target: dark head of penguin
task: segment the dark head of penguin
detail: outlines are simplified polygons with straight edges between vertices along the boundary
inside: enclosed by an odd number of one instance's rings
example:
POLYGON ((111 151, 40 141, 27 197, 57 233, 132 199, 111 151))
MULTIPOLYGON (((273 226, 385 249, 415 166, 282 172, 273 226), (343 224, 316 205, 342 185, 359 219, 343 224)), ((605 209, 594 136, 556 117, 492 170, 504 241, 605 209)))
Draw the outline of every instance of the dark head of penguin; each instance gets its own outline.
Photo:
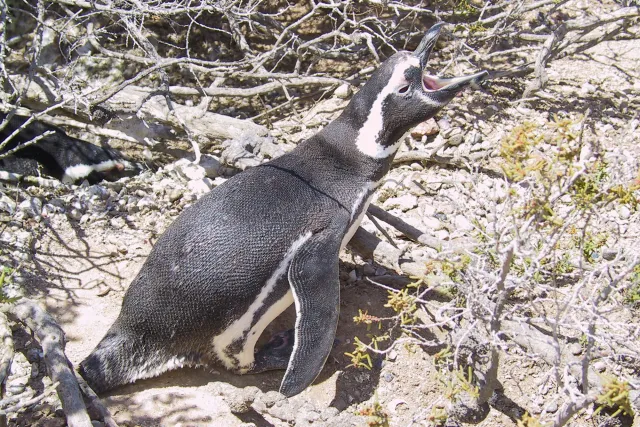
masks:
POLYGON ((393 55, 376 70, 369 81, 354 97, 352 102, 355 115, 361 117, 360 121, 367 123, 377 111, 376 102, 381 107, 379 112, 381 123, 377 143, 384 145, 392 145, 405 131, 419 123, 432 117, 459 93, 468 86, 478 84, 488 75, 486 71, 467 76, 444 78, 427 73, 426 68, 429 57, 435 45, 443 25, 439 23, 430 28, 414 52, 401 51, 393 55))

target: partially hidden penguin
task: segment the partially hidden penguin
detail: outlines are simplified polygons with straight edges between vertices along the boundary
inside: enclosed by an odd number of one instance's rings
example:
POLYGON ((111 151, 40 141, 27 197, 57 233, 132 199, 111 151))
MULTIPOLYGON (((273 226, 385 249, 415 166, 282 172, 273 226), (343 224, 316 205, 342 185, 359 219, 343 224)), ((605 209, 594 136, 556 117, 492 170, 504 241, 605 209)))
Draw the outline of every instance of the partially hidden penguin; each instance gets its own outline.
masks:
POLYGON ((0 158, 0 179, 10 179, 12 175, 27 176, 36 176, 45 175, 58 179, 64 183, 71 184, 86 179, 91 185, 103 180, 114 181, 126 176, 132 176, 144 170, 144 165, 127 159, 118 151, 109 147, 101 147, 68 135, 60 128, 36 120, 28 123, 29 117, 7 114, 0 111, 0 123, 7 121, 6 125, 0 130, 0 146, 4 145, 0 151, 4 156, 0 158), (5 145, 3 142, 11 138, 5 145), (9 151, 13 154, 6 155, 9 151))
POLYGON ((403 134, 413 126, 432 117, 464 88, 484 79, 486 72, 448 79, 427 75, 424 68, 442 27, 438 23, 428 31, 414 53, 398 52, 385 61, 352 99, 341 115, 319 132, 285 155, 236 175, 204 196, 181 214, 160 238, 139 273, 126 292, 119 316, 95 349, 80 365, 80 373, 97 393, 183 366, 222 366, 242 374, 278 369, 286 370, 279 391, 289 397, 300 393, 314 381, 322 369, 333 345, 339 314, 339 253, 353 235, 366 211, 373 194, 389 169, 403 134), (279 345, 269 344, 255 353, 255 345, 265 327, 294 302, 297 313, 291 340, 283 339, 279 345))

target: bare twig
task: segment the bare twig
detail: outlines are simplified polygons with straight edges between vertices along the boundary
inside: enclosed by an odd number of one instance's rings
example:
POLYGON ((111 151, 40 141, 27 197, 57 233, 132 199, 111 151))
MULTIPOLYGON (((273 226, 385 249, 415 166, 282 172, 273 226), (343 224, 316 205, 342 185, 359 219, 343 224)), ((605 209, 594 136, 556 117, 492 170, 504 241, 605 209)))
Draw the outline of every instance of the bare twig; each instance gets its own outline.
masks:
POLYGON ((27 298, 23 297, 16 302, 5 308, 8 313, 27 326, 34 332, 43 349, 45 363, 50 376, 53 382, 58 384, 57 389, 69 426, 74 427, 88 427, 92 425, 86 410, 75 375, 64 352, 64 333, 52 317, 35 302, 27 298))

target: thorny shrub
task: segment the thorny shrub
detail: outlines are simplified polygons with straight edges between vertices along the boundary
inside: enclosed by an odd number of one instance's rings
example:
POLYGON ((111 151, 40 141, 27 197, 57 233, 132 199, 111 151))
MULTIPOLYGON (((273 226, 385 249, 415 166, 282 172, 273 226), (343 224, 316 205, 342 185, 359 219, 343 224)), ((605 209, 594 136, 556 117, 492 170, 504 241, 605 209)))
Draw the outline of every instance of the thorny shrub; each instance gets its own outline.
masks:
MULTIPOLYGON (((369 325, 368 344, 358 338, 352 354, 353 365, 372 368, 371 354, 384 355, 399 345, 420 345, 431 353, 439 375, 442 393, 449 402, 449 410, 464 400, 484 405, 500 387, 497 376, 499 363, 508 355, 547 368, 539 385, 555 390, 544 396, 546 406, 554 399, 560 408, 554 416, 544 412, 537 418, 524 411, 519 422, 521 426, 563 425, 577 412, 592 405, 598 412, 605 408, 613 409, 613 416, 620 414, 632 415, 627 391, 640 388, 637 378, 640 354, 639 325, 640 266, 636 248, 624 236, 625 226, 616 221, 618 211, 637 212, 640 176, 609 162, 594 142, 582 139, 586 118, 557 116, 543 124, 521 123, 501 142, 500 155, 505 178, 502 182, 503 195, 495 205, 496 218, 493 222, 475 220, 477 245, 454 252, 442 252, 427 265, 427 272, 404 289, 389 289, 388 306, 396 315, 384 318, 363 311, 353 321, 369 325), (442 328, 447 332, 445 340, 427 340, 422 332, 442 328), (381 349, 380 338, 389 341, 390 331, 399 329, 402 336, 381 349), (594 364, 601 361, 608 372, 606 379, 595 371, 594 364)), ((433 425, 442 424, 443 414, 440 406, 430 418, 433 425)))

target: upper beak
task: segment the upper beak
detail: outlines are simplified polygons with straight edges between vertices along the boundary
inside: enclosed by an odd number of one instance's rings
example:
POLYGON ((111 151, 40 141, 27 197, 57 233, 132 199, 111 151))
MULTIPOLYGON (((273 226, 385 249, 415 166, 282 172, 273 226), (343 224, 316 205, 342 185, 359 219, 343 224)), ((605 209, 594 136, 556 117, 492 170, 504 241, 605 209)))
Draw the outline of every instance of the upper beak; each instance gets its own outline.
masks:
POLYGON ((444 25, 443 23, 437 23, 432 26, 427 32, 418 46, 414 52, 414 55, 419 58, 421 67, 424 71, 431 52, 437 40, 440 33, 441 29, 444 25))

